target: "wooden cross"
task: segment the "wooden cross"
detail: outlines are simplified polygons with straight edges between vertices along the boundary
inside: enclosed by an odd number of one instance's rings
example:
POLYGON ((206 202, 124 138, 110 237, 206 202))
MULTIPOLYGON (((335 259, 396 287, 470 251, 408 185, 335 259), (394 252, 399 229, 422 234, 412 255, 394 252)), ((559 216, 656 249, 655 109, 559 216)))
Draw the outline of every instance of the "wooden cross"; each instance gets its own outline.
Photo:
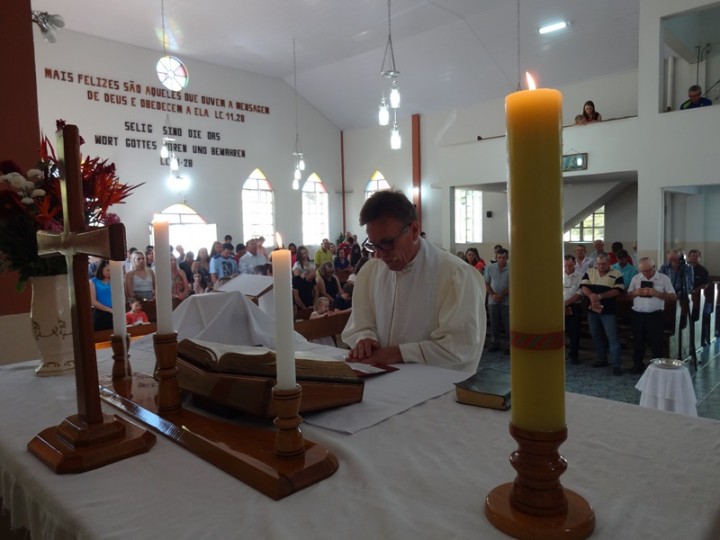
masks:
POLYGON ((38 254, 42 256, 63 254, 67 261, 73 337, 78 414, 66 418, 61 424, 42 431, 28 445, 28 449, 57 473, 87 471, 147 451, 155 443, 155 436, 134 424, 116 416, 107 415, 102 412, 98 384, 98 374, 91 317, 91 304, 87 270, 88 254, 121 262, 125 257, 126 246, 124 225, 119 223, 100 228, 89 228, 85 222, 81 170, 79 132, 77 126, 67 125, 57 135, 61 175, 61 189, 64 223, 64 230, 59 235, 42 231, 37 232, 38 254))

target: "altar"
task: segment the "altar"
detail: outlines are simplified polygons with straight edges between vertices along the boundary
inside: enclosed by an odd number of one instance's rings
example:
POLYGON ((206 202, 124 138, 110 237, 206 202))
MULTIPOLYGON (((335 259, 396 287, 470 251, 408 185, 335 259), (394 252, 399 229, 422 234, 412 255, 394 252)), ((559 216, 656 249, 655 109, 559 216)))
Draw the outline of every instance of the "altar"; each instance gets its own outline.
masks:
MULTIPOLYGON (((26 444, 36 433, 74 410, 75 396, 73 377, 38 378, 32 374, 36 361, 0 367, 0 391, 4 401, 0 414, 0 484, 2 499, 14 525, 28 528, 33 539, 215 539, 224 538, 309 539, 369 539, 508 538, 485 519, 484 500, 490 489, 516 476, 507 459, 516 446, 508 433, 509 413, 457 404, 452 390, 354 434, 303 424, 305 437, 329 448, 339 459, 339 469, 332 477, 279 501, 270 499, 160 436, 150 452, 78 475, 55 475, 26 450, 26 444)), ((595 509, 597 525, 592 539, 655 538, 711 539, 720 537, 720 421, 688 417, 575 394, 567 394, 568 441, 559 448, 570 464, 561 482, 585 497, 595 509)), ((149 371, 153 364, 136 352, 131 360, 136 371, 149 371)), ((111 359, 101 356, 98 363, 100 375, 111 373, 111 359)), ((117 412, 103 403, 104 412, 117 412)))

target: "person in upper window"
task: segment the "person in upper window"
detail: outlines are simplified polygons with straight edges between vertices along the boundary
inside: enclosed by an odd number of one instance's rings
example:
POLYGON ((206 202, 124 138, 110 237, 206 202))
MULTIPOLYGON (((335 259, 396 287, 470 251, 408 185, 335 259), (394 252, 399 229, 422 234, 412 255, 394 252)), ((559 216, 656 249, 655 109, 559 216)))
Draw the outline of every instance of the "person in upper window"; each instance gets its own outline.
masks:
POLYGON ((680 109, 683 110, 692 109, 701 107, 710 106, 713 104, 711 100, 707 98, 702 96, 702 90, 701 86, 697 85, 691 85, 688 90, 688 100, 681 104, 680 109))
POLYGON ((586 124, 589 123, 602 121, 601 115, 596 111, 595 106, 593 101, 589 100, 584 103, 583 110, 583 115, 586 124))

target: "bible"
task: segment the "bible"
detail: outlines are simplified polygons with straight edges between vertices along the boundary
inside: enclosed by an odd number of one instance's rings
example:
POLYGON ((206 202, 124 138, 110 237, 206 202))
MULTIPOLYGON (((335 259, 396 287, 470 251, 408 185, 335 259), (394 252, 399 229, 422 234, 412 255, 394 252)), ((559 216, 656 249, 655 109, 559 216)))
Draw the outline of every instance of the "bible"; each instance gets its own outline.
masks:
POLYGON ((510 399, 511 391, 510 374, 506 372, 492 368, 485 367, 480 369, 469 378, 455 384, 456 388, 456 400, 461 403, 501 410, 506 410, 510 408, 510 399))
MULTIPOLYGON (((184 339, 178 343, 178 379, 180 387, 193 395, 194 401, 199 407, 210 409, 214 412, 231 416, 239 412, 263 418, 273 418, 276 414, 270 397, 276 376, 276 360, 274 351, 264 347, 239 346, 184 339)), ((364 382, 346 362, 321 357, 307 352, 298 352, 296 356, 296 377, 302 389, 301 413, 338 407, 362 401, 364 382)))

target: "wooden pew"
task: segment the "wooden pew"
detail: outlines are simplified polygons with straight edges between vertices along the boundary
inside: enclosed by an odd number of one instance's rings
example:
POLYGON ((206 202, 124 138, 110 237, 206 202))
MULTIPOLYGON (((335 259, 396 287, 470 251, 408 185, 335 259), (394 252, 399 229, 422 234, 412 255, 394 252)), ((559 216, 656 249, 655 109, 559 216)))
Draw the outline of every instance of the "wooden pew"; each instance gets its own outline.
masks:
MULTIPOLYGON (((128 327, 127 330, 128 334, 131 338, 131 340, 151 333, 155 333, 157 329, 156 323, 151 323, 128 327)), ((111 337, 113 333, 112 329, 95 331, 93 335, 94 341, 97 344, 104 343, 108 343, 111 341, 111 337)))
POLYGON ((324 317, 313 319, 300 320, 295 322, 294 329, 304 337, 309 340, 317 339, 329 336, 338 344, 337 336, 342 333, 350 315, 350 309, 342 312, 324 317))

